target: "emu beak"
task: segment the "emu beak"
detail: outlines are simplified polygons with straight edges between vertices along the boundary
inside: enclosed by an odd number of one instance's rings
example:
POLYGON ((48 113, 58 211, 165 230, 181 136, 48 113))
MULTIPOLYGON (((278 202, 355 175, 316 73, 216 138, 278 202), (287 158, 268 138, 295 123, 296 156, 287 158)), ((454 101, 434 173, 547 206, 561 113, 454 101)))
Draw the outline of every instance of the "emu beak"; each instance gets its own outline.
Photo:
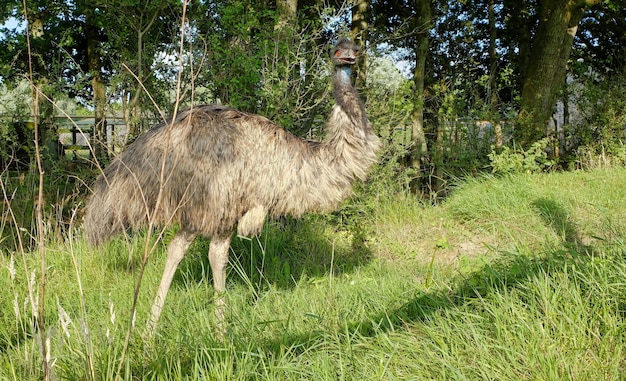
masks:
POLYGON ((337 51, 335 54, 336 58, 340 61, 345 64, 351 65, 355 64, 357 59, 357 55, 356 52, 337 51))

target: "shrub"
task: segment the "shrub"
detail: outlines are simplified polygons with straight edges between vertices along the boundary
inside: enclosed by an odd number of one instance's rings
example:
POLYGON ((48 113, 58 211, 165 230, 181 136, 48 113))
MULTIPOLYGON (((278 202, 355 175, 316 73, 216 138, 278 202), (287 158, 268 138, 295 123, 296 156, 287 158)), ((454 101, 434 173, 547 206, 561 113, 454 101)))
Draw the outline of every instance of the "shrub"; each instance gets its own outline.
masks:
POLYGON ((550 142, 550 138, 545 138, 532 144, 528 150, 524 150, 520 148, 504 146, 499 154, 494 149, 488 156, 491 163, 492 172, 498 174, 531 173, 545 172, 555 167, 556 162, 548 157, 547 148, 550 142))

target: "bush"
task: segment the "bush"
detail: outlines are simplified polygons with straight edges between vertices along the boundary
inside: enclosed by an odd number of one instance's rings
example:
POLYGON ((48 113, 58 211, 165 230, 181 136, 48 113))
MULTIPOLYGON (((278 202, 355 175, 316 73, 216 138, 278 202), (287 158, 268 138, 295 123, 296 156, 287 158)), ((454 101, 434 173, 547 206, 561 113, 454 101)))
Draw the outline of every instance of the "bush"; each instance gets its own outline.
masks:
POLYGON ((626 151, 623 146, 626 139, 626 78, 616 80, 597 82, 590 80, 584 84, 580 96, 576 100, 576 108, 580 111, 581 117, 579 121, 572 126, 571 147, 575 154, 577 167, 586 168, 595 167, 599 165, 621 165, 626 163, 626 151))
POLYGON ((548 157, 547 148, 550 142, 550 138, 545 138, 532 144, 528 150, 524 150, 520 148, 504 146, 499 154, 494 149, 488 156, 491 163, 492 172, 498 174, 531 173, 545 172, 555 167, 556 162, 548 157))

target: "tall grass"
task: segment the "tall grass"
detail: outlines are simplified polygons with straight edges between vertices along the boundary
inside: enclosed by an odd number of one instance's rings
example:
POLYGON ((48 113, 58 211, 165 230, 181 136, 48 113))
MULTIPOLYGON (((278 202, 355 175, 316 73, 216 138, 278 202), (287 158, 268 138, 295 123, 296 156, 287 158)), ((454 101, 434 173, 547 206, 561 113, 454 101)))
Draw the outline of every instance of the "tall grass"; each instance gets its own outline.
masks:
MULTIPOLYGON (((121 379, 197 380, 410 379, 464 380, 485 379, 512 380, 623 379, 625 375, 626 263, 626 228, 623 221, 626 210, 626 170, 619 168, 583 172, 525 175, 469 180, 458 185, 449 199, 434 207, 403 198, 374 198, 369 205, 370 215, 350 215, 359 228, 344 229, 332 219, 312 215, 302 220, 270 222, 258 239, 233 239, 227 296, 228 334, 224 343, 216 339, 206 240, 195 242, 175 277, 155 339, 144 342, 141 336, 166 255, 159 244, 146 267, 135 318, 131 314, 133 294, 146 238, 142 234, 114 241, 97 250, 86 245, 79 230, 69 230, 64 242, 47 244, 45 317, 52 367, 57 378, 73 380, 113 380, 121 367, 121 379), (127 328, 131 318, 137 322, 126 355, 122 356, 127 328)), ((0 379, 31 380, 42 379, 41 357, 28 294, 29 282, 39 276, 37 255, 2 252, 0 268, 0 379)))

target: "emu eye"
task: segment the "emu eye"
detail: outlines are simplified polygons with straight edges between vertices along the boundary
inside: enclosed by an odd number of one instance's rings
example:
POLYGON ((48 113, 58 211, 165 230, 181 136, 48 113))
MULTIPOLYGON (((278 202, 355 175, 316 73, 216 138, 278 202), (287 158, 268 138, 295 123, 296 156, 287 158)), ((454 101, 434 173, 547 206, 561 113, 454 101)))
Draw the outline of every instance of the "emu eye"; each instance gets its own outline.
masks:
POLYGON ((335 56, 339 57, 340 55, 341 57, 341 53, 338 49, 335 53, 335 56))

